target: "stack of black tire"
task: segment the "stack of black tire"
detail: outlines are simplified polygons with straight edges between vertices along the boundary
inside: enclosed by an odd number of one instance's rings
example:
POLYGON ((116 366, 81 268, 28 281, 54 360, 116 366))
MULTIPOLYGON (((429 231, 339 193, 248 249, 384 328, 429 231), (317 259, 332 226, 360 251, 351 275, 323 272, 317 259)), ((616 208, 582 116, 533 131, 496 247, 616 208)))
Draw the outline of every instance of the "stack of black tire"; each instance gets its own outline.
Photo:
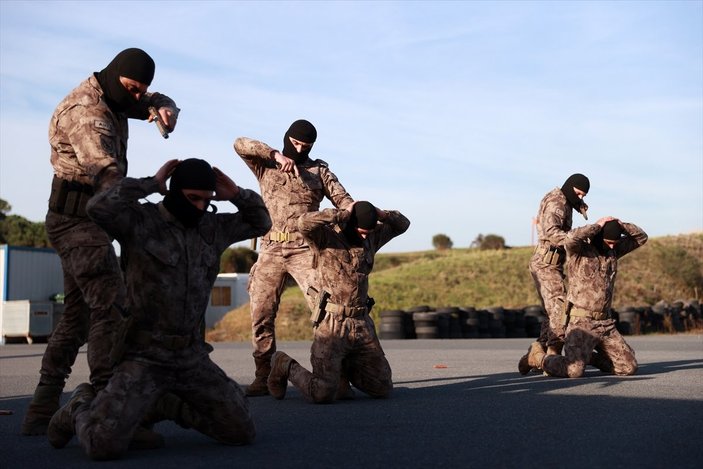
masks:
MULTIPOLYGON (((435 309, 425 304, 404 310, 380 311, 379 338, 387 339, 514 338, 528 337, 535 338, 539 336, 543 322, 548 320, 541 305, 534 305, 519 309, 496 307, 477 309, 471 306, 461 307, 446 307, 435 309)), ((633 335, 662 332, 674 333, 703 328, 703 318, 700 304, 696 299, 687 302, 679 301, 671 303, 660 302, 650 307, 626 307, 613 311, 618 330, 624 335, 633 335)))
POLYGON ((426 305, 421 305, 404 310, 389 310, 380 312, 379 338, 384 339, 435 339, 528 337, 538 337, 544 313, 541 307, 529 309, 507 309, 500 307, 477 309, 471 306, 463 307, 446 307, 434 309, 426 305))

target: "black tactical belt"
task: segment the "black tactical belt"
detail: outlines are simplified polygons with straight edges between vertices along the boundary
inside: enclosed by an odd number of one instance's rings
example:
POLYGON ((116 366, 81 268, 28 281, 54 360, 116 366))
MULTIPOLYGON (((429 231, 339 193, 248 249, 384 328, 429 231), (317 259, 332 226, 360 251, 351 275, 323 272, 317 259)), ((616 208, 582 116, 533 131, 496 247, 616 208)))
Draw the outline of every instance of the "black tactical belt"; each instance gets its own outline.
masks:
POLYGON ((92 186, 74 181, 70 181, 54 176, 52 182, 51 194, 49 200, 49 209, 54 213, 71 216, 82 217, 87 217, 85 208, 88 201, 92 196, 94 191, 92 186))

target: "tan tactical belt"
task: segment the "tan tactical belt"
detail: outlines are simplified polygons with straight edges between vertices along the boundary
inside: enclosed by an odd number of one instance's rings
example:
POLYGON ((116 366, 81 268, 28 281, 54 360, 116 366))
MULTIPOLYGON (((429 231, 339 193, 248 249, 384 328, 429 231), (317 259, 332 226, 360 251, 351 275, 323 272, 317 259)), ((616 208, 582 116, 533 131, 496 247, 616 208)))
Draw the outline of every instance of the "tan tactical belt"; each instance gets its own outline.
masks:
POLYGON ((333 314, 337 314, 344 317, 355 317, 362 316, 368 312, 368 308, 364 306, 365 307, 353 307, 335 304, 333 303, 327 302, 325 306, 325 311, 333 314))
POLYGON ((172 351, 184 349, 190 345, 193 339, 192 335, 166 335, 155 337, 151 331, 145 330, 133 330, 128 335, 128 341, 135 344, 142 345, 147 345, 156 344, 172 351))
POLYGON ((570 311, 569 310, 569 315, 575 317, 585 317, 590 318, 594 320, 605 320, 610 318, 610 314, 603 312, 598 312, 590 311, 576 307, 572 307, 570 311))
POLYGON ((303 237, 299 233, 295 232, 270 232, 267 237, 270 241, 280 242, 295 241, 300 239, 303 237))

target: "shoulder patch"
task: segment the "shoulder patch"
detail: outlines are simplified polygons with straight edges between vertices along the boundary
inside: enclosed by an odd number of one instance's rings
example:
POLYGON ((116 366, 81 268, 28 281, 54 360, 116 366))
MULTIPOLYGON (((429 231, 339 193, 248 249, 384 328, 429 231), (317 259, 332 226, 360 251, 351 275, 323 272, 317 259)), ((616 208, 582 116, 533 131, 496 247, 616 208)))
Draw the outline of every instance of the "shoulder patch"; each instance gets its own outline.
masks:
POLYGON ((560 217, 564 217, 564 211, 560 208, 556 208, 555 210, 555 214, 560 217))
POLYGON ((95 128, 102 130, 113 132, 113 127, 111 123, 107 121, 99 120, 95 120, 94 123, 95 128))
POLYGON ((317 164, 324 167, 328 167, 329 166, 328 163, 323 160, 319 159, 315 159, 317 160, 314 160, 317 164))

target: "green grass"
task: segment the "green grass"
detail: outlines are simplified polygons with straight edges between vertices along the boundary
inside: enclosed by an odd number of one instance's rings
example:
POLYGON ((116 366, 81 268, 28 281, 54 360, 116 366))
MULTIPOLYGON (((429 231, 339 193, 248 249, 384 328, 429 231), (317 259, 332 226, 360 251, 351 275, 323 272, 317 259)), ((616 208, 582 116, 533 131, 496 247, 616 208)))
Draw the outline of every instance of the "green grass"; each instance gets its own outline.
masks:
MULTIPOLYGON (((522 247, 496 251, 483 251, 475 249, 456 249, 407 253, 379 253, 370 280, 370 295, 376 299, 376 305, 372 314, 377 324, 379 311, 395 309, 406 310, 415 306, 426 305, 436 308, 451 306, 485 308, 500 306, 508 308, 519 308, 540 303, 527 267, 533 248, 522 247)), ((698 298, 703 294, 703 232, 689 235, 671 236, 652 239, 642 248, 620 260, 614 307, 651 305, 661 300, 669 302, 698 298)), ((284 291, 276 323, 277 337, 281 340, 312 339, 312 332, 308 319, 309 315, 301 292, 296 286, 284 291)), ((251 340, 249 308, 247 304, 230 312, 208 335, 209 340, 251 340)))

